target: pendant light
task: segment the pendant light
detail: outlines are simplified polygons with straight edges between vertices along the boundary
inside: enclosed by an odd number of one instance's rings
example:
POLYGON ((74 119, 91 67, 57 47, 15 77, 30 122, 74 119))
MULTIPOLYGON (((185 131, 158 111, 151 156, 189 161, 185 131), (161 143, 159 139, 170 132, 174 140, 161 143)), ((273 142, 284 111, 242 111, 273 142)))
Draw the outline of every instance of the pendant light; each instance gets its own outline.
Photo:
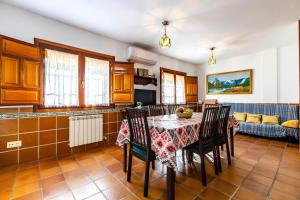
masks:
POLYGON ((165 21, 162 22, 162 23, 164 27, 164 35, 160 38, 159 43, 160 48, 165 49, 170 48, 171 46, 171 40, 166 33, 166 26, 169 25, 169 22, 165 20, 165 21))
POLYGON ((208 61, 208 64, 211 65, 215 65, 216 63, 216 59, 213 52, 214 51, 216 47, 212 47, 211 49, 210 47, 211 52, 211 56, 208 61))

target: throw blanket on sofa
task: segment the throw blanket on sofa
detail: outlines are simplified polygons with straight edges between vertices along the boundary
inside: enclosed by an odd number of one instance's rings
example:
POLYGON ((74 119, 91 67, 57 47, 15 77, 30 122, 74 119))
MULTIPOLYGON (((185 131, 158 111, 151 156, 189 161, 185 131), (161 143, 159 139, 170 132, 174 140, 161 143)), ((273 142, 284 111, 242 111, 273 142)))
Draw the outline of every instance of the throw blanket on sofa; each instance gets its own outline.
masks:
MULTIPOLYGON (((280 115, 280 124, 285 121, 291 120, 298 119, 299 108, 297 104, 270 104, 238 103, 224 103, 231 106, 231 116, 235 112, 244 112, 256 114, 273 115, 280 115)), ((242 122, 238 122, 233 118, 233 124, 237 124, 233 127, 235 127, 235 131, 261 136, 275 138, 291 137, 298 140, 298 129, 289 128, 278 125, 255 124, 251 123, 242 122)))

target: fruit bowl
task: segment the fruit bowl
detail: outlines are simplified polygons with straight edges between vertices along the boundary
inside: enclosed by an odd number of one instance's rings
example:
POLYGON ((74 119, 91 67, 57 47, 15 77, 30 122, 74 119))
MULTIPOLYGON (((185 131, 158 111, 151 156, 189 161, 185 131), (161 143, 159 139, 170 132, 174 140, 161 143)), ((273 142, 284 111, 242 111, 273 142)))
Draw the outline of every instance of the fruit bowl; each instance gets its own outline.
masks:
POLYGON ((176 109, 176 113, 177 117, 182 118, 191 118, 193 114, 193 110, 188 108, 180 107, 176 109))

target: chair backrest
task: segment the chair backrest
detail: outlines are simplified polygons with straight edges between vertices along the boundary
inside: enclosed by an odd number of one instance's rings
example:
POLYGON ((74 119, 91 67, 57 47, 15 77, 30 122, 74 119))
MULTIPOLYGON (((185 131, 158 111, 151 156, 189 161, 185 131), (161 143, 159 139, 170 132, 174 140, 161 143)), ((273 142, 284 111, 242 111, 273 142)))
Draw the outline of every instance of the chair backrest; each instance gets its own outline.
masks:
POLYGON ((218 104, 218 103, 217 99, 205 99, 204 101, 203 99, 202 106, 202 112, 204 112, 204 110, 207 104, 208 105, 213 105, 218 104))
POLYGON ((205 144, 214 140, 214 135, 216 128, 217 116, 219 111, 219 107, 207 107, 204 111, 202 120, 200 128, 199 137, 200 146, 202 145, 200 144, 205 144))
POLYGON ((174 104, 169 104, 168 107, 168 114, 175 114, 176 110, 180 105, 174 104))
POLYGON ((137 146, 145 150, 150 150, 151 148, 151 141, 148 124, 147 119, 147 114, 145 110, 143 109, 131 108, 127 108, 126 111, 130 134, 130 144, 134 146, 137 146))
POLYGON ((149 105, 149 110, 150 116, 154 116, 163 115, 165 114, 164 106, 160 105, 149 105))
POLYGON ((219 107, 219 110, 217 118, 217 130, 216 132, 217 136, 227 135, 227 129, 228 121, 230 113, 230 108, 232 107, 228 106, 223 106, 219 107))

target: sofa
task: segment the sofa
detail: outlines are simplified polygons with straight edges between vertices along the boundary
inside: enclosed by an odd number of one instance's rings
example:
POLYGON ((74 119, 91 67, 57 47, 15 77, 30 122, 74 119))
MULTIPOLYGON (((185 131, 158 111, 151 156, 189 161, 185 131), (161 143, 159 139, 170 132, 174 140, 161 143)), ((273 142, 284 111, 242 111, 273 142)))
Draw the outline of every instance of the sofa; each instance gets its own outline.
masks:
POLYGON ((299 120, 299 108, 298 104, 287 104, 265 103, 225 103, 223 104, 231 106, 230 114, 232 115, 235 112, 243 112, 256 114, 271 115, 279 115, 279 125, 269 124, 258 124, 243 122, 238 122, 238 125, 236 129, 237 132, 241 132, 247 134, 255 135, 260 136, 272 138, 283 138, 287 137, 293 139, 299 140, 298 135, 299 137, 299 132, 298 128, 288 128, 280 125, 284 122, 290 120, 299 120))

